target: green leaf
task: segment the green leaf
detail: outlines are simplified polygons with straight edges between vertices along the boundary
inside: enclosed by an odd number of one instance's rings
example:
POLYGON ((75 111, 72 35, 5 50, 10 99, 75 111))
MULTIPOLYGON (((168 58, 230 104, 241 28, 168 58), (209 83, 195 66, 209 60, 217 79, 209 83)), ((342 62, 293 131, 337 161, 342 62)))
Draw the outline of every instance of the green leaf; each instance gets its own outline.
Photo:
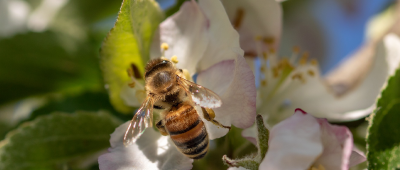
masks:
POLYGON ((400 168, 400 122, 399 124, 400 116, 400 68, 393 77, 389 79, 387 87, 383 90, 380 98, 377 103, 377 108, 370 118, 370 125, 368 130, 367 143, 367 149, 368 169, 372 170, 387 169, 396 169, 400 168))
POLYGON ((128 77, 127 70, 132 64, 136 65, 141 75, 144 75, 144 67, 149 59, 150 46, 153 35, 159 24, 163 20, 163 15, 157 3, 153 0, 124 0, 123 2, 115 25, 109 33, 102 45, 100 54, 101 56, 101 66, 106 84, 108 85, 110 98, 111 102, 118 111, 126 113, 130 113, 134 109, 125 105, 120 96, 121 90, 122 87, 130 82, 130 77, 128 77))
POLYGON ((64 112, 68 113, 72 113, 77 110, 89 111, 96 112, 100 110, 107 110, 115 116, 123 120, 127 121, 131 119, 133 115, 121 114, 114 109, 109 100, 107 93, 103 92, 85 92, 77 95, 75 94, 66 95, 62 97, 55 96, 51 96, 47 98, 50 102, 32 112, 27 120, 33 120, 39 116, 46 115, 56 111, 64 112))
POLYGON ((79 164, 87 158, 108 148, 110 135, 121 122, 105 112, 94 113, 88 112, 78 112, 74 114, 56 113, 38 118, 31 122, 26 123, 21 126, 7 135, 6 139, 0 142, 0 169, 9 170, 29 170, 36 169, 40 170, 67 169, 79 168, 79 164))
POLYGON ((21 34, 9 39, 0 39, 0 89, 8 89, 2 91, 2 95, 0 95, 0 104, 32 95, 52 92, 69 91, 78 91, 88 89, 98 89, 102 88, 101 76, 99 67, 97 63, 98 59, 96 52, 90 44, 86 43, 78 44, 79 48, 74 51, 69 51, 65 49, 58 34, 51 32, 46 32, 42 33, 33 33, 21 34))

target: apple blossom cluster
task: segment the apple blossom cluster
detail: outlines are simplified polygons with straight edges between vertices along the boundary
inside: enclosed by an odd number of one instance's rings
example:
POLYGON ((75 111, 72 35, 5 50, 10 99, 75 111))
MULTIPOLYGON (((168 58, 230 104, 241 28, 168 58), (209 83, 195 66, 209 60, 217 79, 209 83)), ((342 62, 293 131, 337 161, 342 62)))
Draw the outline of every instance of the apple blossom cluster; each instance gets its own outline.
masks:
MULTIPOLYGON (((299 169, 316 170, 345 170, 366 160, 365 155, 354 146, 352 133, 346 126, 332 125, 327 121, 348 121, 360 119, 370 114, 375 107, 374 103, 389 75, 393 74, 398 65, 392 65, 393 61, 400 61, 394 54, 400 44, 397 35, 388 35, 375 43, 379 50, 371 55, 373 61, 365 68, 364 75, 357 79, 357 83, 342 81, 331 83, 325 81, 320 72, 318 63, 298 48, 294 48, 291 56, 287 58, 281 57, 277 54, 282 30, 282 11, 280 3, 274 0, 192 0, 183 3, 179 11, 165 19, 154 34, 150 52, 151 59, 162 56, 176 62, 176 67, 182 69, 192 81, 213 91, 221 97, 223 105, 215 110, 216 120, 225 125, 237 127, 243 129, 242 136, 254 144, 259 150, 257 155, 241 159, 221 158, 231 169, 293 170, 299 169), (261 84, 256 86, 256 78, 261 84), (261 66, 256 66, 255 62, 259 62, 261 66), (168 45, 161 48, 162 44, 168 45)), ((185 170, 193 168, 193 161, 178 151, 170 137, 161 135, 156 129, 148 128, 133 145, 123 146, 123 137, 129 121, 116 129, 110 138, 111 147, 106 154, 101 155, 98 160, 101 170, 150 169, 168 170, 172 169, 185 170)), ((123 85, 120 96, 127 105, 138 108, 146 96, 145 85, 141 79, 132 77, 135 86, 123 85)), ((201 116, 211 140, 222 137, 229 133, 227 129, 217 127, 201 116)), ((332 72, 331 80, 343 73, 355 59, 351 59, 332 72)), ((195 109, 201 112, 200 106, 195 109)))

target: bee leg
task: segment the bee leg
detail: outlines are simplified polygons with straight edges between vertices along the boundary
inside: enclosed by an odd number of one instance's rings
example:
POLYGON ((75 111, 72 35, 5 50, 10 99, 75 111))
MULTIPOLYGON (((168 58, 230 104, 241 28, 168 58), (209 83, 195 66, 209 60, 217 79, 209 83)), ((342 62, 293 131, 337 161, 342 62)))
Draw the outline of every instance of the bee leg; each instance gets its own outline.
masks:
POLYGON ((219 122, 215 120, 214 121, 215 115, 215 114, 213 110, 209 108, 207 108, 201 107, 203 114, 204 118, 208 121, 212 122, 215 125, 220 127, 229 129, 230 131, 231 127, 229 126, 227 126, 223 125, 219 122))
POLYGON ((167 136, 168 134, 168 132, 166 130, 164 125, 163 124, 162 120, 160 120, 156 125, 156 126, 159 131, 163 136, 167 136))

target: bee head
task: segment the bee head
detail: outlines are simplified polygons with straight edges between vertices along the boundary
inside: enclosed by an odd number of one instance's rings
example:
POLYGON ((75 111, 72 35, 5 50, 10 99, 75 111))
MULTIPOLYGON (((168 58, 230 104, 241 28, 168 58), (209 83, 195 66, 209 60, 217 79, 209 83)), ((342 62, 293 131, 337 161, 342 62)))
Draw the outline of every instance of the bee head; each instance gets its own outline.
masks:
POLYGON ((168 60, 167 60, 159 58, 158 59, 154 59, 149 62, 146 67, 146 71, 145 75, 146 79, 146 84, 150 87, 149 91, 150 90, 156 93, 165 93, 172 89, 173 88, 175 83, 176 83, 176 76, 175 71, 176 69, 173 64, 168 60))

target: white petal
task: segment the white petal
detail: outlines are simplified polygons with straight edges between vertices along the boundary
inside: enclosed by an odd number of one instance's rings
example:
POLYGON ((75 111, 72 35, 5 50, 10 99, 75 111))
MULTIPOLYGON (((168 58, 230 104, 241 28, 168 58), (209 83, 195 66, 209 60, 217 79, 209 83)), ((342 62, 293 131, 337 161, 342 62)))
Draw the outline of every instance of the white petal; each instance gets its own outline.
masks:
POLYGON ((230 20, 233 23, 233 25, 238 16, 238 10, 243 10, 243 17, 242 21, 240 25, 237 29, 240 35, 240 44, 244 51, 253 53, 257 54, 256 46, 254 41, 255 37, 259 36, 271 38, 274 38, 277 45, 279 40, 281 32, 282 26, 282 11, 280 3, 273 0, 245 0, 247 1, 239 0, 221 0, 226 10, 230 20))
MULTIPOLYGON (((254 76, 251 70, 243 57, 237 56, 236 60, 228 60, 220 62, 202 72, 200 72, 197 78, 197 83, 217 93, 222 98, 222 107, 214 109, 216 115, 215 119, 226 126, 230 126, 232 124, 240 128, 245 128, 249 127, 255 122, 256 110, 255 106, 256 102, 256 92, 254 76)), ((210 135, 210 139, 218 138, 226 134, 227 130, 217 127, 213 125, 207 126, 208 122, 206 120, 206 125, 210 135)))
MULTIPOLYGON (((389 75, 393 73, 395 69, 399 67, 400 56, 398 50, 400 46, 398 37, 393 35, 387 35, 384 40, 378 43, 377 47, 371 45, 366 48, 373 48, 371 49, 362 49, 365 50, 372 50, 373 58, 367 74, 363 77, 355 84, 350 86, 351 89, 346 93, 341 96, 337 97, 325 92, 326 93, 321 92, 319 98, 314 100, 316 103, 311 102, 314 106, 304 106, 305 109, 309 109, 312 114, 318 117, 325 117, 333 121, 348 121, 358 119, 370 114, 374 107, 375 102, 386 82, 389 75)), ((362 53, 366 56, 359 56, 360 59, 353 58, 349 59, 348 63, 344 63, 343 69, 339 70, 344 78, 349 74, 360 70, 360 68, 369 66, 362 65, 358 68, 356 63, 353 67, 349 64, 364 60, 362 59, 368 57, 368 53, 362 53)), ((337 80, 337 86, 343 86, 347 88, 348 84, 340 84, 340 80, 337 80)), ((316 87, 310 87, 313 91, 316 87)), ((340 77, 339 72, 336 77, 340 77)), ((343 83, 347 83, 344 80, 343 83)))
POLYGON ((399 37, 395 34, 391 33, 393 34, 388 34, 384 39, 384 43, 386 48, 387 54, 386 60, 388 64, 388 74, 392 76, 399 66, 400 60, 400 41, 399 37))
POLYGON ((141 170, 145 169, 158 170, 171 170, 169 169, 186 170, 191 169, 193 160, 188 158, 178 151, 168 136, 163 136, 158 132, 151 128, 146 129, 143 135, 137 140, 135 144, 125 147, 122 142, 125 131, 129 124, 127 121, 126 123, 118 127, 112 135, 110 141, 112 148, 109 149, 109 152, 99 157, 99 166, 101 170, 141 170))
POLYGON ((291 170, 308 169, 316 159, 323 151, 323 147, 321 141, 321 135, 319 123, 315 118, 308 114, 296 111, 294 115, 285 120, 273 127, 270 133, 269 144, 269 149, 264 159, 260 165, 260 169, 267 170, 291 170))
POLYGON ((26 21, 28 17, 29 12, 31 11, 30 7, 27 2, 18 0, 2 0, 0 3, 0 37, 8 37, 20 32, 26 30, 26 21))
MULTIPOLYGON (((186 69, 192 74, 194 74, 199 60, 203 57, 208 44, 207 31, 208 22, 203 13, 195 1, 188 1, 183 4, 178 12, 173 15, 160 24, 159 33, 160 37, 160 41, 152 41, 155 43, 166 43, 169 45, 169 49, 165 53, 165 57, 170 58, 174 55, 178 57, 179 62, 177 63, 177 67, 182 69, 186 69)), ((161 44, 153 45, 153 50, 156 49, 156 45, 159 48, 161 44)), ((161 56, 155 56, 156 52, 152 52, 153 55, 152 58, 156 58, 161 56)))
POLYGON ((199 0, 199 5, 204 13, 204 14, 208 20, 207 27, 207 35, 208 41, 207 48, 205 52, 202 60, 200 61, 198 69, 203 70, 221 61, 228 59, 235 59, 237 55, 243 56, 243 51, 240 47, 239 40, 239 34, 235 31, 230 22, 228 17, 222 4, 219 0, 199 0))
POLYGON ((128 83, 127 85, 126 83, 121 89, 121 93, 120 95, 126 105, 134 107, 140 107, 146 96, 145 88, 143 84, 135 79, 133 80, 135 84, 134 88, 129 87, 128 83))
POLYGON ((282 120, 290 115, 290 111, 298 107, 303 108, 316 117, 321 117, 326 118, 332 121, 349 121, 359 119, 369 114, 375 108, 374 104, 390 73, 399 64, 400 56, 396 52, 400 47, 394 36, 387 36, 385 40, 379 43, 375 50, 375 45, 369 45, 361 50, 361 51, 339 68, 335 76, 330 77, 329 82, 335 84, 334 89, 329 88, 321 78, 317 68, 309 64, 298 68, 290 74, 302 74, 305 79, 305 83, 298 80, 287 79, 285 83, 287 87, 282 88, 282 93, 274 95, 279 97, 274 100, 273 108, 269 108, 271 114, 279 109, 281 110, 269 118, 277 120, 268 122, 277 122, 282 120), (370 65, 362 59, 371 57, 370 65), (290 102, 289 106, 281 107, 286 100, 290 102), (307 75, 308 70, 313 70, 314 76, 307 75), (357 72, 364 69, 366 74, 362 75, 358 74, 357 72), (342 88, 348 90, 339 90, 342 88))

